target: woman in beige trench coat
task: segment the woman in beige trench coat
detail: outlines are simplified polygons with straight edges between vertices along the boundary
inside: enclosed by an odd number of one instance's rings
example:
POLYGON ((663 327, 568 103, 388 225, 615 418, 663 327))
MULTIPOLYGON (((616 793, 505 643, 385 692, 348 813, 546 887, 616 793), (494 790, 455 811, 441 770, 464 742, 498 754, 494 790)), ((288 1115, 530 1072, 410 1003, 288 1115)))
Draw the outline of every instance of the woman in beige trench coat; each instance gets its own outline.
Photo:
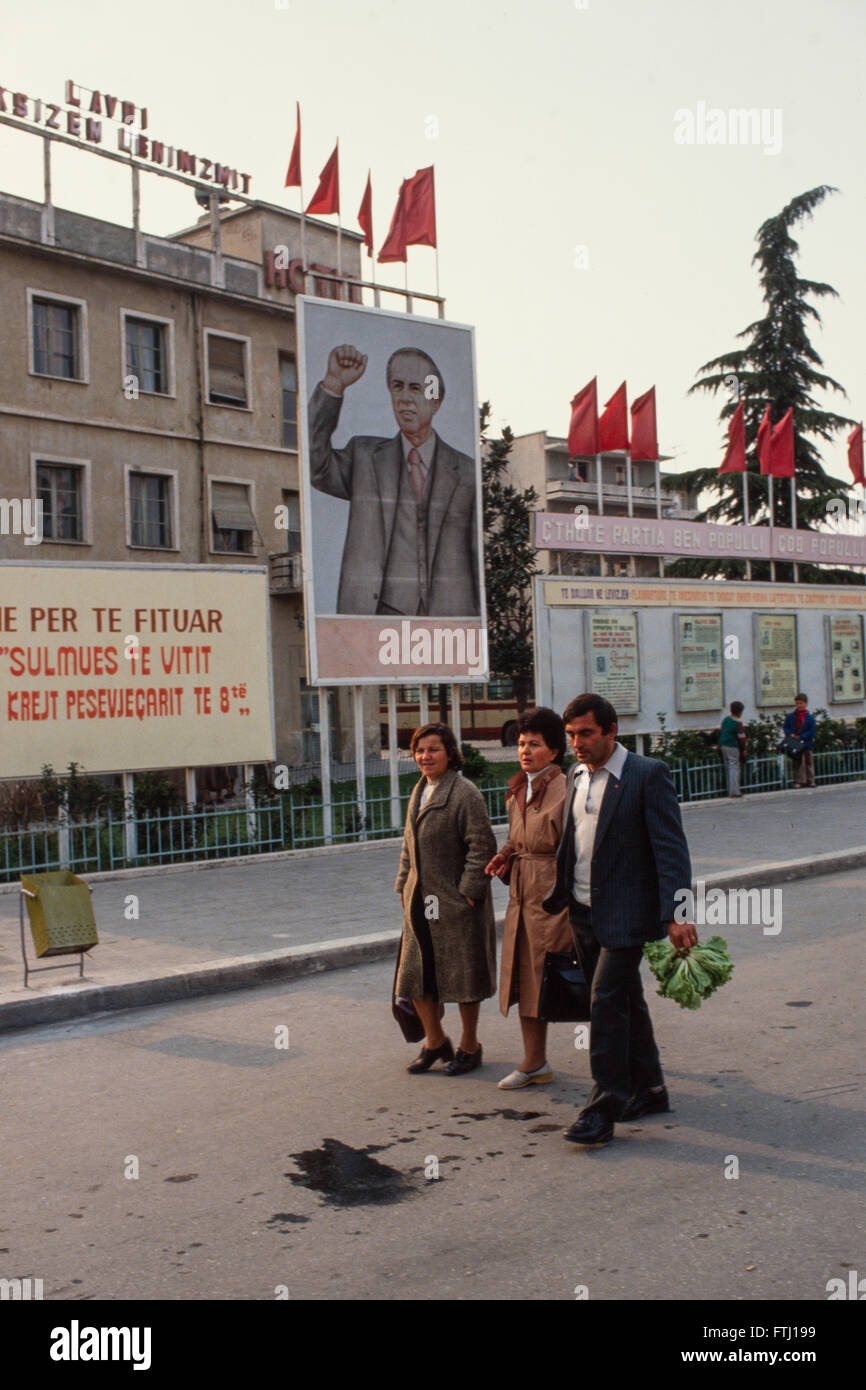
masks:
POLYGON ((412 999, 426 1033, 421 1053, 407 1069, 414 1073, 427 1071, 436 1060, 446 1063, 445 1071, 453 1076, 474 1070, 482 1064, 482 1049, 476 1033, 481 1001, 496 993, 495 928, 491 886, 484 870, 497 844, 480 790, 460 775, 463 759, 451 729, 435 722, 414 732, 411 748, 422 777, 410 798, 396 890, 401 896, 404 911, 403 932, 394 995, 412 999), (463 1033, 456 1054, 440 1023, 440 1003, 458 1002, 463 1033))
POLYGON ((506 1015, 512 1003, 518 1003, 525 1053, 519 1067, 498 1083, 506 1091, 553 1080, 546 1058, 547 1023, 538 1018, 538 1002, 546 953, 574 950, 568 911, 552 916, 542 910, 542 901, 551 894, 556 878, 556 852, 561 838, 566 780, 561 767, 565 752, 565 733, 562 718, 552 710, 541 707, 525 712, 518 721, 518 754, 522 771, 510 780, 508 798, 509 836, 501 851, 487 864, 486 873, 508 879, 510 892, 502 946, 500 993, 500 1011, 506 1015))

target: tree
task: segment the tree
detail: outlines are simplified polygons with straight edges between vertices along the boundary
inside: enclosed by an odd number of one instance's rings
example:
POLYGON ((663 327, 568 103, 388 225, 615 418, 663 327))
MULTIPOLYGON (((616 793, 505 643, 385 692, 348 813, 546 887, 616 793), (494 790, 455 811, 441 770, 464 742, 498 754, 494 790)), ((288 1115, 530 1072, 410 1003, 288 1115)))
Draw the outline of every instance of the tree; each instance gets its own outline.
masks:
POLYGON ((486 439, 491 409, 489 401, 480 407, 480 428, 482 447, 483 520, 485 544, 485 577, 487 601, 488 639, 491 671, 511 678, 519 712, 526 707, 533 683, 532 577, 541 572, 535 564, 536 554, 531 537, 531 514, 539 497, 534 488, 519 489, 504 479, 514 438, 511 429, 505 425, 499 439, 486 439))
MULTIPOLYGON (((743 515, 742 474, 718 475, 715 468, 698 468, 665 480, 665 487, 691 486, 712 491, 713 499, 699 519, 720 522, 762 521, 768 518, 768 481, 760 476, 755 447, 760 420, 769 403, 773 425, 793 408, 798 526, 813 529, 817 521, 826 519, 828 502, 850 484, 830 477, 823 468, 816 440, 830 441, 837 431, 856 422, 834 412, 820 409, 814 392, 831 390, 846 397, 843 386, 820 370, 824 363, 806 333, 810 319, 820 324, 820 316, 809 298, 839 297, 831 285, 798 277, 795 261, 800 249, 791 232, 835 189, 823 184, 792 199, 780 213, 764 222, 757 232, 753 264, 757 265, 767 313, 737 335, 747 345, 705 362, 689 392, 727 393, 718 418, 726 425, 741 400, 744 405, 747 453, 747 487, 750 518, 743 515)), ((669 572, 737 575, 743 571, 743 562, 679 561, 669 572)), ((790 484, 778 479, 774 481, 774 525, 791 527, 790 484)), ((822 572, 813 566, 800 566, 800 578, 823 582, 856 580, 850 571, 822 572)))

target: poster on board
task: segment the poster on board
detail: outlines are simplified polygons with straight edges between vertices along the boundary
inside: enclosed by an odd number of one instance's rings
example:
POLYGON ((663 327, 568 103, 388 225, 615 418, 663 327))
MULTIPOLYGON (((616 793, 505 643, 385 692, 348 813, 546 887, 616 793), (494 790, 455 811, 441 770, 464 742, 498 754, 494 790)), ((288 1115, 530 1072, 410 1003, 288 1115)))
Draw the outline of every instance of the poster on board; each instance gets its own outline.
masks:
POLYGON ((756 704, 760 707, 793 707, 795 696, 799 688, 798 676, 796 616, 792 614, 756 613, 755 618, 756 685, 756 704))
POLYGON ((640 710, 638 631, 636 613, 619 611, 593 611, 588 614, 588 632, 587 649, 589 669, 588 689, 610 701, 619 715, 637 714, 640 710))
POLYGON ((828 662, 832 687, 832 703, 860 702, 864 699, 863 634, 863 620, 861 615, 842 615, 834 614, 827 617, 828 635, 828 662))
POLYGON ((74 762, 87 773, 270 762, 275 758, 270 653, 268 573, 262 569, 149 564, 137 566, 7 562, 0 566, 0 734, 4 778, 38 777, 45 764, 62 773, 74 762))
POLYGON ((723 702, 722 633, 722 618, 720 613, 711 614, 705 613, 686 614, 678 613, 675 617, 675 648, 677 679, 677 709, 683 711, 713 711, 721 709, 723 702))
POLYGON ((297 301, 305 607, 311 683, 329 685, 487 679, 488 672, 481 522, 481 473, 472 328, 439 320, 299 296, 297 301))

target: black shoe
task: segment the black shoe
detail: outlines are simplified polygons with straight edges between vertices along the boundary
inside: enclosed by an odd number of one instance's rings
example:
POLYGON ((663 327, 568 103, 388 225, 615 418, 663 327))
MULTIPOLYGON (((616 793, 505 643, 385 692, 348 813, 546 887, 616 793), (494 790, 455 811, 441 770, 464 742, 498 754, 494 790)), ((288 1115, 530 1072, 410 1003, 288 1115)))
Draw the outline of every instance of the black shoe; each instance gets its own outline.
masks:
POLYGON ((435 1049, 430 1049, 423 1047, 417 1058, 407 1067, 407 1071, 414 1074, 425 1072, 439 1059, 450 1064, 455 1055, 451 1041, 446 1037, 445 1042, 435 1049))
POLYGON ((481 1066, 483 1049, 480 1044, 476 1053, 468 1053, 458 1047, 455 1057, 444 1069, 447 1075, 454 1076, 464 1074, 472 1071, 481 1066))
POLYGON ((571 1142, 584 1146, 598 1146, 608 1143, 614 1136, 614 1123, 595 1111, 579 1116, 576 1122, 568 1129, 563 1132, 565 1138, 571 1142))
POLYGON ((658 1113, 666 1113, 670 1111, 669 1097, 665 1086, 655 1090, 647 1090, 636 1095, 629 1100, 621 1117, 621 1121, 633 1121, 646 1115, 658 1113))

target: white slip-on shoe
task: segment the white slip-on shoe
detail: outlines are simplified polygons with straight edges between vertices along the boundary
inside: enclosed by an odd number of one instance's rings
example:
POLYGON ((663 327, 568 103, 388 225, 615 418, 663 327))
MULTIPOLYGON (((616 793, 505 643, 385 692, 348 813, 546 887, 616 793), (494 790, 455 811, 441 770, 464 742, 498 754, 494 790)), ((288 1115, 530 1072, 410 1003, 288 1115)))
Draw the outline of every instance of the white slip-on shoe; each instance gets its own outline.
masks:
POLYGON ((553 1073, 546 1062, 540 1068, 528 1073, 516 1069, 498 1083, 498 1089, 509 1090, 520 1089, 533 1084, 544 1084, 553 1081, 553 1073))

